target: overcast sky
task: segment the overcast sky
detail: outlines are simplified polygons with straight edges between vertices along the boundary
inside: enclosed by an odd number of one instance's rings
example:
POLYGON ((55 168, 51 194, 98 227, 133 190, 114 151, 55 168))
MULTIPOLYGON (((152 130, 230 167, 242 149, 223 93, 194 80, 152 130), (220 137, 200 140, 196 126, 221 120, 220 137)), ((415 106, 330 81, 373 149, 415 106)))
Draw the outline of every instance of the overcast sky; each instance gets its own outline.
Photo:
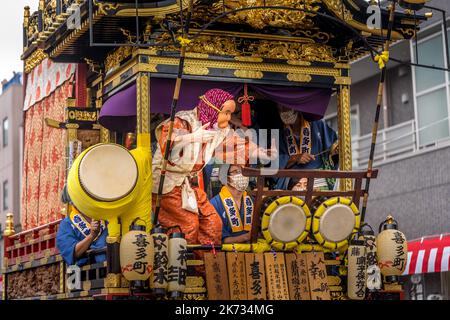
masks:
POLYGON ((28 5, 33 13, 37 9, 39 0, 2 0, 0 10, 0 61, 0 82, 4 79, 10 79, 13 75, 13 71, 19 72, 23 72, 23 64, 20 58, 23 48, 22 26, 23 22, 23 8, 28 5))

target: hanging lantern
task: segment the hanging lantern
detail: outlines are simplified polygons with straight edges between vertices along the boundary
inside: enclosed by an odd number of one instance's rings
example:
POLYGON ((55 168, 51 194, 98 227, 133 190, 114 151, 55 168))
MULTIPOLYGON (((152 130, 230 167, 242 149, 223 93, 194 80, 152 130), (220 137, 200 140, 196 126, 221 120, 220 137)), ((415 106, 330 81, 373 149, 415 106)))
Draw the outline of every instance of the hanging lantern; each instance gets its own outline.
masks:
POLYGON ((169 254, 168 283, 168 289, 171 298, 176 299, 182 298, 184 290, 186 285, 187 267, 187 260, 186 256, 187 252, 187 242, 183 233, 179 232, 180 233, 173 233, 170 235, 168 248, 169 248, 169 254))
POLYGON ((120 246, 120 260, 122 273, 126 280, 128 280, 132 289, 145 287, 145 281, 148 280, 152 273, 153 269, 154 247, 153 240, 146 230, 145 226, 137 225, 135 220, 130 226, 130 230, 122 239, 120 246))
POLYGON ((154 254, 153 275, 151 279, 150 286, 154 294, 160 296, 165 296, 168 284, 167 280, 168 274, 168 241, 167 230, 161 227, 157 227, 152 230, 151 235, 153 239, 154 247, 154 254))
POLYGON ((392 216, 388 216, 386 220, 382 222, 379 229, 379 233, 376 240, 378 264, 382 275, 385 276, 385 280, 390 283, 397 282, 397 277, 401 275, 406 267, 407 257, 407 242, 403 233, 398 230, 398 224, 396 220, 394 220, 392 216))
POLYGON ((252 125, 251 116, 251 106, 249 102, 254 100, 254 97, 248 95, 248 88, 247 84, 244 84, 244 95, 238 98, 238 101, 241 105, 242 109, 242 125, 246 127, 250 126, 252 125))
POLYGON ((377 254, 376 239, 375 234, 372 228, 366 223, 361 229, 361 233, 365 239, 366 253, 367 275, 367 290, 372 291, 380 290, 382 285, 381 274, 377 259, 377 254), (364 231, 364 227, 369 227, 370 229, 364 231))
POLYGON ((362 300, 365 298, 366 284, 367 275, 366 262, 366 248, 364 240, 352 240, 348 248, 348 263, 347 286, 347 294, 350 299, 355 300, 362 300))

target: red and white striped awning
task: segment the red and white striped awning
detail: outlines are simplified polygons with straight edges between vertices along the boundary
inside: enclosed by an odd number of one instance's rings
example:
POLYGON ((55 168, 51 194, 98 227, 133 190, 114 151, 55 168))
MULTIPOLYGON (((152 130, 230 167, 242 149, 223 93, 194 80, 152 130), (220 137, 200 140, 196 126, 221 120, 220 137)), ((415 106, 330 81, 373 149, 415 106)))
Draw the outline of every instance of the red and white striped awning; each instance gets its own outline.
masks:
POLYGON ((408 242, 408 255, 407 264, 403 275, 407 275, 438 272, 445 272, 449 271, 450 247, 450 234, 426 237, 408 242))

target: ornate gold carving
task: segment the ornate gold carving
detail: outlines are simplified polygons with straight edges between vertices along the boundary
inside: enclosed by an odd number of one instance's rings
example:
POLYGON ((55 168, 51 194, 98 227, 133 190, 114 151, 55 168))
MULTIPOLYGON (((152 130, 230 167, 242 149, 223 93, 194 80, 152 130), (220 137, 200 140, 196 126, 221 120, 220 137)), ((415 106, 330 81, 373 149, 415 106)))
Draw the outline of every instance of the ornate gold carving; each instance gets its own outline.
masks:
POLYGON ((118 9, 119 8, 119 4, 109 3, 100 3, 94 0, 94 4, 98 7, 99 13, 105 15, 109 15, 110 12, 118 9))
POLYGON ((7 237, 11 236, 15 234, 14 223, 14 217, 12 213, 8 213, 6 214, 5 229, 3 235, 3 236, 7 237))
POLYGON ((187 266, 202 266, 204 265, 204 261, 202 260, 187 260, 187 266))
POLYGON ((311 64, 311 62, 298 60, 288 60, 287 63, 291 65, 308 66, 312 65, 311 64))
POLYGON ((186 64, 184 68, 184 72, 185 74, 194 75, 207 75, 209 74, 209 70, 207 67, 199 66, 195 66, 188 64, 186 64))
MULTIPOLYGON (((225 22, 247 24, 256 29, 261 29, 266 27, 287 28, 297 29, 298 28, 311 28, 314 24, 312 20, 313 14, 300 11, 267 9, 255 9, 238 12, 228 15, 222 20, 225 22)), ((225 10, 232 10, 247 7, 268 5, 266 6, 284 6, 303 9, 310 11, 318 11, 320 8, 320 0, 225 0, 224 2, 225 10)))
POLYGON ((262 62, 263 60, 262 58, 258 57, 253 57, 241 56, 237 56, 234 58, 236 61, 249 62, 262 62))
MULTIPOLYGON (((254 62, 264 58, 279 59, 310 62, 316 61, 327 62, 336 62, 331 47, 324 44, 309 43, 300 39, 293 41, 288 41, 287 39, 283 41, 252 39, 244 41, 238 40, 234 37, 213 35, 204 35, 194 39, 187 49, 188 52, 215 55, 235 56, 237 61, 249 61, 251 58, 254 62)), ((158 43, 164 43, 169 41, 169 35, 165 34, 158 39, 158 43)), ((162 50, 171 51, 178 51, 179 49, 172 46, 162 47, 162 50)), ((300 65, 300 62, 295 63, 300 65)))
POLYGON ((150 83, 148 74, 142 73, 138 76, 137 85, 137 134, 146 133, 150 133, 150 108, 149 89, 150 83))
POLYGON ((313 79, 312 78, 310 75, 304 74, 292 73, 290 73, 287 75, 287 79, 290 81, 297 82, 309 82, 313 79))
MULTIPOLYGON (((339 164, 340 170, 345 171, 352 171, 352 156, 351 133, 351 117, 350 86, 341 86, 339 91, 338 102, 339 143, 339 164)), ((343 179, 340 183, 340 189, 343 191, 348 191, 352 190, 352 179, 343 179)))
POLYGON ((110 54, 107 57, 105 61, 105 66, 106 72, 107 72, 116 67, 120 65, 120 63, 132 55, 133 51, 133 47, 129 46, 125 46, 127 47, 120 47, 110 54))
POLYGON ((268 58, 292 60, 313 61, 335 62, 335 59, 329 46, 318 44, 307 44, 283 42, 275 42, 263 40, 261 42, 250 45, 249 50, 252 54, 252 56, 268 58))
POLYGON ((208 59, 208 54, 199 53, 191 52, 186 52, 186 57, 191 58, 204 59, 208 59))
MULTIPOLYGON (((346 22, 351 26, 359 30, 368 32, 372 35, 376 35, 380 36, 384 34, 384 35, 388 34, 386 29, 381 30, 379 29, 370 29, 366 24, 356 21, 350 11, 347 9, 342 0, 321 0, 335 15, 337 17, 346 22)), ((404 37, 398 31, 392 30, 392 38, 395 40, 403 39, 404 37)))
POLYGON ((202 287, 186 287, 184 293, 189 294, 195 294, 206 293, 206 288, 202 287))
POLYGON ((351 78, 349 77, 335 77, 335 80, 334 84, 337 85, 351 85, 351 78))
POLYGON ((234 73, 235 76, 239 78, 260 79, 264 76, 263 72, 254 70, 236 70, 234 73))
MULTIPOLYGON (((109 130, 101 126, 100 131, 100 142, 103 143, 109 143, 110 141, 110 135, 109 130)), ((121 242, 120 241, 120 239, 116 239, 116 237, 108 237, 106 242, 109 243, 121 242), (112 242, 108 242, 108 239, 109 238, 112 238, 110 239, 109 240, 112 242)))
POLYGON ((104 282, 105 284, 105 288, 120 288, 121 286, 121 279, 122 275, 120 274, 116 274, 108 273, 106 277, 104 282))
POLYGON ((204 279, 200 276, 190 276, 186 277, 186 287, 190 288, 197 287, 202 287, 206 284, 205 283, 204 279))
POLYGON ((39 50, 34 51, 30 57, 25 60, 25 73, 29 73, 36 67, 44 60, 49 56, 41 49, 37 49, 39 50))

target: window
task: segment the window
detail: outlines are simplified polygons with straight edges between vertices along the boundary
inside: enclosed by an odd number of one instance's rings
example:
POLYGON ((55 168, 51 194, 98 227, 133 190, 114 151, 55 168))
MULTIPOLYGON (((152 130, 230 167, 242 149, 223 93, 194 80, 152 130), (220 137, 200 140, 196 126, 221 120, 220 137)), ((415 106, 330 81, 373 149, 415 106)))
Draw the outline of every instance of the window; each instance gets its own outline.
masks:
MULTIPOLYGON (((419 146, 425 146, 430 145, 450 137, 449 122, 449 89, 450 85, 448 75, 442 71, 416 67, 413 66, 416 113, 419 146)), ((445 50, 442 32, 440 32, 417 42, 418 56, 418 63, 421 64, 439 67, 445 67, 445 50)), ((417 62, 415 43, 413 47, 414 62, 417 62)))
POLYGON ((4 118, 2 124, 2 130, 3 144, 2 142, 3 147, 6 147, 8 144, 8 137, 9 123, 8 118, 4 118))
POLYGON ((8 210, 8 181, 4 181, 3 184, 3 195, 2 199, 3 203, 3 210, 8 210))
MULTIPOLYGON (((358 137, 360 133, 359 122, 359 106, 355 105, 351 107, 351 133, 352 137, 358 137)), ((337 132, 338 132, 338 120, 337 113, 333 113, 324 117, 324 119, 328 126, 337 132)))

